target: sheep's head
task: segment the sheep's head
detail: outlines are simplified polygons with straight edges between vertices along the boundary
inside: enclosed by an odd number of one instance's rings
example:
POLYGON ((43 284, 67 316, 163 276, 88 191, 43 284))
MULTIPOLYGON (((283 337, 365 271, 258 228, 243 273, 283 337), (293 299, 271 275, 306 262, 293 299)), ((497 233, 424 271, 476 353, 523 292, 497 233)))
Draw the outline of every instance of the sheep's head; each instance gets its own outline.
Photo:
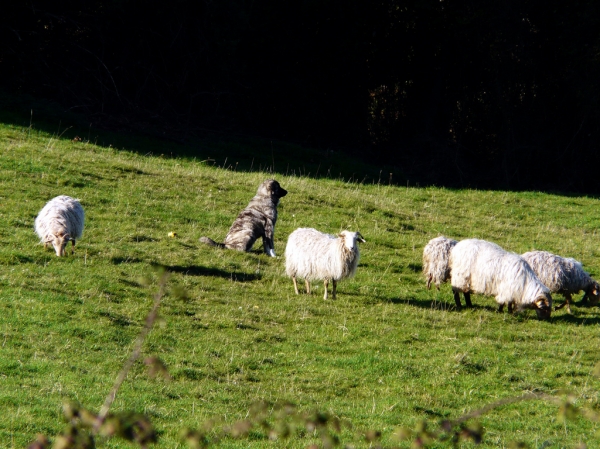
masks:
POLYGON ((48 240, 44 243, 49 244, 50 242, 55 250, 57 257, 61 257, 65 255, 65 249, 67 244, 71 239, 70 234, 66 233, 58 233, 50 236, 48 240))
POLYGON ((351 250, 356 247, 357 247, 356 242, 367 243, 359 232, 353 232, 345 230, 338 235, 343 240, 346 247, 351 250))
POLYGON ((539 319, 549 319, 551 314, 552 300, 550 294, 546 293, 536 299, 534 303, 534 307, 536 312, 539 319))
POLYGON ((599 303, 600 299, 600 284, 596 281, 594 281, 591 285, 586 291, 583 299, 588 298, 590 302, 592 305, 596 305, 599 303))

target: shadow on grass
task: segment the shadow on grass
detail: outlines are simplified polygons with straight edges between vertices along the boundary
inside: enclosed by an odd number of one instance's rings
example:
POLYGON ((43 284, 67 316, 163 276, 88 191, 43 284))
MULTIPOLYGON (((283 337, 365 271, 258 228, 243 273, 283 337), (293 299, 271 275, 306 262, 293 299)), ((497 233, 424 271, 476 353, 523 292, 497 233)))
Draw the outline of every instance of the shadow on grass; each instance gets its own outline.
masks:
POLYGON ((480 304, 474 302, 472 307, 466 307, 464 304, 464 299, 461 299, 464 305, 458 310, 451 294, 449 295, 447 300, 432 299, 420 300, 413 298, 389 298, 388 301, 394 304, 402 304, 416 307, 426 309, 446 310, 459 312, 469 310, 486 310, 490 312, 497 312, 498 309, 496 305, 480 304))
POLYGON ((118 326, 125 327, 129 326, 134 323, 127 317, 123 315, 115 314, 111 312, 105 311, 101 311, 97 313, 100 316, 106 318, 113 324, 118 326))
POLYGON ((558 321, 578 325, 596 325, 600 324, 600 316, 593 317, 585 316, 577 316, 577 311, 573 308, 573 314, 564 313, 556 312, 552 314, 551 321, 558 321))
MULTIPOLYGON (((201 164, 234 172, 264 172, 286 176, 301 176, 317 179, 341 179, 355 183, 392 184, 407 185, 406 177, 398 164, 384 163, 371 164, 367 162, 373 155, 347 154, 341 146, 332 149, 330 145, 312 145, 306 142, 289 142, 267 137, 218 130, 209 130, 187 126, 168 129, 158 123, 151 124, 145 120, 137 121, 128 119, 126 128, 116 121, 101 116, 89 117, 66 109, 58 103, 25 95, 14 94, 0 88, 0 122, 12 124, 26 130, 33 129, 42 131, 56 139, 71 141, 72 145, 84 148, 89 143, 117 151, 126 150, 143 156, 194 160, 201 164)), ((138 175, 152 175, 136 168, 122 167, 123 171, 138 175)))
POLYGON ((260 280, 261 276, 257 274, 246 273, 233 271, 226 271, 218 269, 194 265, 186 266, 175 265, 173 266, 164 266, 164 269, 171 272, 180 273, 192 276, 206 276, 226 278, 238 282, 247 282, 260 280))
MULTIPOLYGON (((340 179, 353 183, 405 186, 425 187, 429 186, 444 187, 450 190, 469 188, 473 189, 521 192, 535 191, 576 198, 583 196, 594 199, 600 198, 593 184, 586 188, 568 181, 557 186, 556 182, 525 183, 519 188, 511 187, 506 178, 483 175, 465 179, 447 173, 445 162, 438 161, 433 170, 423 170, 423 163, 429 167, 431 157, 454 154, 444 142, 427 139, 411 140, 403 154, 389 153, 382 148, 361 145, 353 149, 333 142, 320 142, 311 138, 289 142, 258 134, 219 128, 208 129, 186 125, 169 124, 157 116, 138 118, 135 114, 117 117, 101 114, 87 116, 53 101, 0 89, 0 122, 14 125, 25 130, 35 129, 43 131, 55 139, 68 140, 83 148, 89 143, 118 151, 125 150, 152 157, 190 159, 199 163, 229 171, 264 172, 286 176, 299 176, 317 179, 340 179)), ((469 158, 457 160, 452 156, 452 163, 468 170, 472 162, 469 158)), ((133 168, 131 174, 152 175, 133 168)), ((74 187, 83 187, 85 183, 74 181, 74 187)), ((410 225, 402 225, 403 230, 413 230, 410 225)))
POLYGON ((120 278, 122 279, 119 279, 120 282, 126 285, 133 287, 143 288, 145 286, 140 283, 126 279, 120 278))
MULTIPOLYGON (((485 310, 494 313, 510 313, 505 310, 504 312, 498 312, 498 307, 495 305, 482 305, 475 303, 470 308, 465 306, 457 310, 456 306, 451 296, 448 301, 434 299, 428 300, 419 300, 412 298, 389 298, 388 301, 394 304, 402 304, 429 310, 433 309, 438 310, 444 310, 458 312, 469 310, 477 311, 478 310, 485 310)), ((555 311, 552 313, 551 320, 580 325, 596 325, 600 324, 600 316, 577 316, 577 304, 574 304, 573 310, 573 314, 568 314, 567 312, 555 311)), ((597 306, 585 305, 580 305, 580 309, 585 310, 589 310, 597 308, 597 306)), ((526 312, 516 312, 515 315, 526 312)))
POLYGON ((110 260, 112 264, 117 265, 119 265, 125 263, 129 264, 130 263, 142 263, 145 261, 144 260, 136 258, 128 257, 112 257, 110 260))

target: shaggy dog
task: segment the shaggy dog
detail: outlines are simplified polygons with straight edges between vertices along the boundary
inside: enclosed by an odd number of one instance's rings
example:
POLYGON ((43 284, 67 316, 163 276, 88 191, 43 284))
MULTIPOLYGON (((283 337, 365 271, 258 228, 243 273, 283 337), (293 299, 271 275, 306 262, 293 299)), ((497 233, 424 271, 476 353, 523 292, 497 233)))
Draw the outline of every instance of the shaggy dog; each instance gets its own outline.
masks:
POLYGON ((224 243, 218 243, 207 237, 201 237, 200 241, 206 244, 217 247, 232 249, 240 251, 250 251, 257 238, 262 237, 264 249, 265 253, 272 257, 276 257, 274 249, 274 231, 277 218, 277 207, 280 198, 284 197, 287 193, 276 180, 266 180, 259 187, 257 193, 244 210, 243 209, 233 223, 225 239, 224 243))

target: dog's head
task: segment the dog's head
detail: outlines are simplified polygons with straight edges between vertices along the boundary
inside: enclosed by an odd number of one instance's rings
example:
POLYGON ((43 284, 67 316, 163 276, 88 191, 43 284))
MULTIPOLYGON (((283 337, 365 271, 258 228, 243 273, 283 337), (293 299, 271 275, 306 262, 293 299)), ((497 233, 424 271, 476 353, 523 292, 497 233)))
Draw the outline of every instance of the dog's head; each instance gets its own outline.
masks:
POLYGON ((257 195, 269 197, 274 197, 272 198, 278 199, 285 196, 288 192, 280 186, 280 184, 275 180, 270 179, 265 181, 260 185, 258 190, 257 195))

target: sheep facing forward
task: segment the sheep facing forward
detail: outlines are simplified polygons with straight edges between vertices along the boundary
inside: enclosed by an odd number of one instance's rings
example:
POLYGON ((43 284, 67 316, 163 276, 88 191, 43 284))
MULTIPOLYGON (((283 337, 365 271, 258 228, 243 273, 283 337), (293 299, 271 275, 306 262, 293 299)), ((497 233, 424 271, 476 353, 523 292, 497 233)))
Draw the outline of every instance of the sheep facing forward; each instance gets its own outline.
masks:
POLYGON ((512 312, 515 306, 520 310, 530 308, 535 310, 539 318, 550 318, 552 302, 550 291, 538 278, 533 270, 525 260, 518 255, 506 251, 494 243, 476 239, 467 239, 457 243, 451 251, 449 263, 451 270, 451 283, 456 303, 460 304, 458 297, 459 292, 470 293, 470 292, 494 296, 499 307, 499 311, 503 310, 504 305, 508 305, 508 309, 512 312))
POLYGON ((290 234, 285 250, 286 266, 286 274, 293 279, 295 293, 299 294, 297 282, 297 278, 304 278, 306 287, 306 292, 310 295, 310 281, 317 280, 324 280, 324 299, 328 299, 328 283, 332 281, 332 298, 336 299, 337 281, 354 276, 359 260, 359 250, 357 242, 366 242, 359 232, 342 231, 337 237, 332 235, 326 234, 311 228, 299 228, 290 234))
POLYGON ((555 307, 558 310, 566 305, 568 313, 571 313, 570 303, 573 295, 583 290, 585 295, 581 298, 583 303, 589 299, 592 305, 598 304, 600 297, 600 286, 583 268, 581 262, 571 258, 564 258, 546 251, 530 251, 521 256, 527 261, 540 280, 549 288, 552 293, 561 293, 565 298, 565 302, 555 307))
POLYGON ((61 195, 50 200, 41 210, 35 220, 35 231, 40 238, 46 249, 50 243, 54 248, 57 256, 64 256, 66 247, 68 242, 72 242, 72 252, 73 254, 76 240, 81 238, 84 227, 84 210, 78 200, 65 195, 61 195))

